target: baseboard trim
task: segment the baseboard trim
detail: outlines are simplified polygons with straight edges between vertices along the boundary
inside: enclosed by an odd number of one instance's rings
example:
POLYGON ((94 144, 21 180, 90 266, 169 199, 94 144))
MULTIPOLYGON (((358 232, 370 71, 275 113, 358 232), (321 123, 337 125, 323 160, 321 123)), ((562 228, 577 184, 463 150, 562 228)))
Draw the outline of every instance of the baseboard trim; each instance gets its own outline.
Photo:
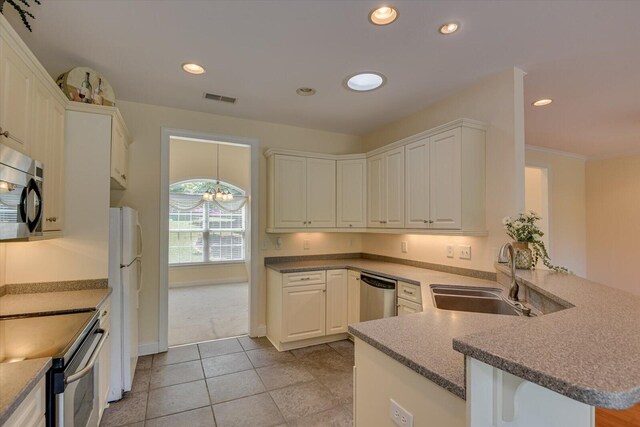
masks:
POLYGON ((169 289, 187 287, 192 287, 210 285, 228 284, 247 283, 249 279, 246 277, 231 277, 224 279, 212 279, 193 281, 169 283, 169 289))
POLYGON ((139 344, 138 353, 139 356, 143 356, 155 354, 159 353, 159 343, 157 342, 153 342, 149 343, 141 343, 139 344))

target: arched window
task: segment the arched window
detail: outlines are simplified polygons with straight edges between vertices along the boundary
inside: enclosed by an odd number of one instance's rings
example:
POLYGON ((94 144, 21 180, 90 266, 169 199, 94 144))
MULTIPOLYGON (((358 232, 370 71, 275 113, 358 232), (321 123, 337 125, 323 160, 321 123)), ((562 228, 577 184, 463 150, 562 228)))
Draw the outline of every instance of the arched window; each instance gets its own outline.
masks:
POLYGON ((207 190, 215 191, 218 186, 224 191, 228 191, 235 196, 245 196, 245 191, 230 184, 207 179, 194 179, 177 182, 170 186, 170 201, 169 214, 169 265, 177 265, 234 262, 243 262, 245 258, 245 246, 246 206, 236 211, 231 212, 223 209, 215 202, 208 202, 198 203, 207 190), (177 209, 178 204, 196 206, 189 209, 177 209))

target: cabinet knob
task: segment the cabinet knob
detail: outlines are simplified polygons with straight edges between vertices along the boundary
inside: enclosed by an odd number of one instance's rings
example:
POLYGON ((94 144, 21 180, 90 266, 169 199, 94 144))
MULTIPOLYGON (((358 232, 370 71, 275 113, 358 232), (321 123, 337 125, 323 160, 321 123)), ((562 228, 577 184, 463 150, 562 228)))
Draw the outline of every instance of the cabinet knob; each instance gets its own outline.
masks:
POLYGON ((53 217, 52 220, 54 222, 58 221, 57 220, 57 217, 53 217))
POLYGON ((10 134, 9 135, 9 131, 4 131, 3 133, 1 126, 0 129, 0 135, 5 137, 8 138, 9 138, 10 134))
POLYGON ((433 220, 429 220, 428 223, 431 224, 435 222, 433 220))
POLYGON ((429 220, 424 220, 422 221, 426 224, 429 223, 429 220))
POLYGON ((125 174, 121 174, 122 179, 126 180, 127 179, 125 174))
POLYGON ((307 224, 310 225, 311 223, 311 221, 308 221, 307 224))
POLYGON ((349 227, 352 227, 352 224, 349 224, 349 227))

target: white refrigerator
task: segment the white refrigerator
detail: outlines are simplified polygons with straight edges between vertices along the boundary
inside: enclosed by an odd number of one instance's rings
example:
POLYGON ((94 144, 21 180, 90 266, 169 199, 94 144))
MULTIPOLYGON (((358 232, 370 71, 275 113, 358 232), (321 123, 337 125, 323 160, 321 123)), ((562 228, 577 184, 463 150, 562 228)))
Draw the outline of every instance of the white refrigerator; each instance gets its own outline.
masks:
POLYGON ((123 393, 131 390, 133 379, 138 358, 138 301, 141 284, 142 234, 137 211, 128 207, 110 209, 109 268, 109 285, 112 289, 111 342, 111 377, 108 401, 121 400, 123 393))

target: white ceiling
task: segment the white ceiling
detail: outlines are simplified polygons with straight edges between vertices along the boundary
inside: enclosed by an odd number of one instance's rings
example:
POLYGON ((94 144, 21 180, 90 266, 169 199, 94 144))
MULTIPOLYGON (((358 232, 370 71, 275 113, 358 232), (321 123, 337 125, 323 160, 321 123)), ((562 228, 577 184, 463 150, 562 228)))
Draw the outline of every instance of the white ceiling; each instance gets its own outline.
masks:
POLYGON ((13 12, 4 12, 53 77, 75 66, 86 65, 101 71, 112 84, 118 99, 162 105, 360 135, 427 106, 465 86, 515 65, 526 71, 526 143, 592 156, 603 156, 640 150, 640 1, 485 1, 391 1, 401 12, 396 24, 376 28, 367 21, 367 13, 381 3, 367 0, 233 0, 227 1, 161 0, 46 0, 32 8, 36 16, 31 34, 24 30, 13 12), (389 80, 381 90, 360 94, 345 90, 341 83, 346 76, 365 69, 383 72, 389 80), (461 22, 462 30, 451 36, 440 36, 436 29, 449 19, 461 22), (202 76, 186 75, 179 66, 186 61, 204 65, 208 72, 202 76), (235 106, 202 99, 204 91, 239 98, 235 106), (548 107, 534 109, 529 103, 540 97, 551 97, 556 101, 548 107), (313 97, 300 97, 294 92, 299 86, 311 86, 319 91, 313 97))

